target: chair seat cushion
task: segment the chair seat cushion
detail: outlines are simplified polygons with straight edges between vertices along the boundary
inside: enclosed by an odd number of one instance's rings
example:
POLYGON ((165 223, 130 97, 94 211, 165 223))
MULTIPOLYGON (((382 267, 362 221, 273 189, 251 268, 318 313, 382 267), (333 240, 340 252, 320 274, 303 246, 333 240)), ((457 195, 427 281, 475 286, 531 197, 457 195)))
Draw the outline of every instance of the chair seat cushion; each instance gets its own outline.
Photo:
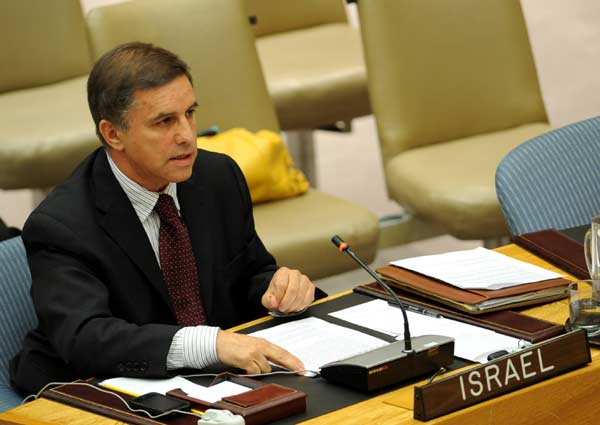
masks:
POLYGON ((281 126, 283 130, 310 128, 369 114, 370 110, 367 87, 366 74, 359 31, 346 24, 336 23, 259 37, 256 44, 269 92, 274 101, 281 126))
POLYGON ((266 247, 275 257, 279 265, 297 268, 312 279, 328 276, 356 268, 356 264, 350 258, 338 252, 330 240, 333 235, 337 234, 346 240, 357 254, 367 263, 372 261, 376 252, 379 233, 378 218, 368 210, 352 203, 315 190, 311 189, 303 195, 283 200, 255 205, 254 210, 256 229, 266 247))
POLYGON ((99 141, 95 134, 95 127, 87 103, 86 85, 87 75, 46 86, 0 94, 0 114, 2 122, 2 130, 0 134, 0 189, 38 188, 50 187, 62 181, 89 152, 98 147, 99 141))
POLYGON ((500 208, 495 189, 495 171, 500 161, 510 150, 529 139, 550 130, 549 124, 543 123, 532 123, 513 128, 408 150, 391 159, 386 166, 387 183, 390 196, 409 210, 430 220, 440 223, 452 234, 463 239, 495 238, 509 234, 500 208))

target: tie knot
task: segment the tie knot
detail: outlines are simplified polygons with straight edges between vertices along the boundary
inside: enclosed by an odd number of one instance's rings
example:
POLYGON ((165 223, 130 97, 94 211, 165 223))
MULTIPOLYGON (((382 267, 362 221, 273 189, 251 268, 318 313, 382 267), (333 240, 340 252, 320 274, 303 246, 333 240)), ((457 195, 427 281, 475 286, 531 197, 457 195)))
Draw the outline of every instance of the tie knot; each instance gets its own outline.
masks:
POLYGON ((161 194, 154 208, 161 220, 167 221, 171 221, 178 218, 178 213, 174 201, 172 197, 166 194, 161 194))

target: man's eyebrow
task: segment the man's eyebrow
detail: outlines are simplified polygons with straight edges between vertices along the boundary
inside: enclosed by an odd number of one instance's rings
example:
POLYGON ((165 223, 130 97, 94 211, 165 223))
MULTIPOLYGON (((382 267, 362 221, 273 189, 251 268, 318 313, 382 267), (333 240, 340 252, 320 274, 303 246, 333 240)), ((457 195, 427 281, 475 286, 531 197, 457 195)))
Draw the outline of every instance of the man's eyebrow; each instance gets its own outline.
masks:
MULTIPOLYGON (((164 112, 158 114, 150 119, 150 121, 159 121, 164 118, 176 114, 176 112, 164 112)), ((185 110, 187 111, 191 109, 199 107, 197 101, 195 101, 185 110)))

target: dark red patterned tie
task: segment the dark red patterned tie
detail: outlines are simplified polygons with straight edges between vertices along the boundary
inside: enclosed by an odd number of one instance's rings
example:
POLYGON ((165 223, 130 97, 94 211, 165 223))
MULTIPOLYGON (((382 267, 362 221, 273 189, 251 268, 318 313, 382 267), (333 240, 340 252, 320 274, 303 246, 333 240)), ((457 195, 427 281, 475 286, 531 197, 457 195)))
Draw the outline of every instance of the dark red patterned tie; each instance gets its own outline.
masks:
POLYGON ((168 288, 172 304, 173 304, 178 324, 186 326, 206 324, 206 318, 200 294, 196 264, 187 228, 179 216, 172 197, 165 194, 161 194, 155 207, 161 221, 159 233, 159 255, 163 276, 168 288))

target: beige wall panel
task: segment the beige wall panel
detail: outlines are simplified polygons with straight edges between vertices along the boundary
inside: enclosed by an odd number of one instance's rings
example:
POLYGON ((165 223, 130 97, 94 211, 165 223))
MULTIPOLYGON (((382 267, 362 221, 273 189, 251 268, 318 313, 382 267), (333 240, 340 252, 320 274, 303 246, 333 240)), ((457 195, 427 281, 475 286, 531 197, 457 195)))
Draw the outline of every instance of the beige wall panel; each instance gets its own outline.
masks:
POLYGON ((542 93, 550 123, 554 128, 600 114, 600 2, 596 0, 522 0, 522 6, 528 28, 542 93))

